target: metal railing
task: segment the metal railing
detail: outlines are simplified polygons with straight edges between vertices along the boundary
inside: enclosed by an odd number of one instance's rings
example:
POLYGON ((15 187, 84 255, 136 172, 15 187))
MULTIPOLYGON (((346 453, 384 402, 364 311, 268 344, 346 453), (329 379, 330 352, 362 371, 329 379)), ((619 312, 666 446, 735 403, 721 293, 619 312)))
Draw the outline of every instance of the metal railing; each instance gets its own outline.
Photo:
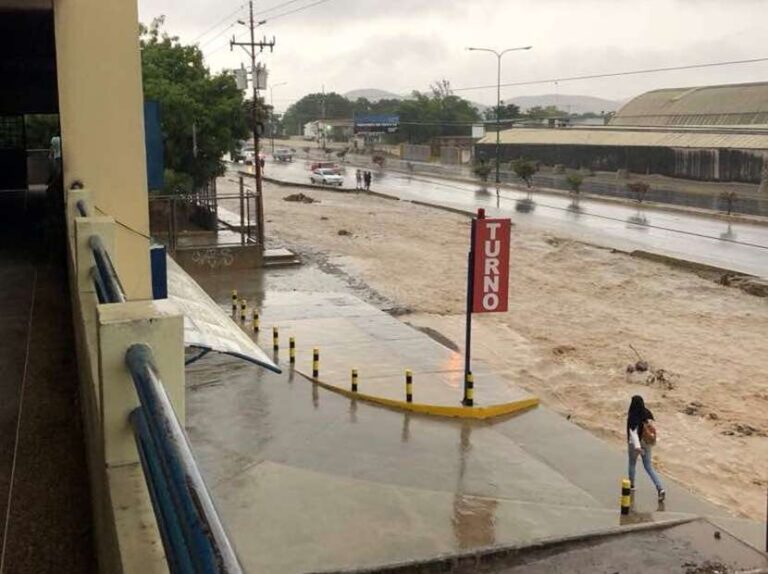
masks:
MULTIPOLYGON (((125 363, 136 388, 140 406, 134 409, 129 416, 143 471, 170 572, 174 574, 238 574, 242 569, 205 485, 183 428, 174 410, 158 373, 150 347, 140 342, 129 347, 125 356, 125 363)), ((88 238, 87 243, 95 261, 90 273, 95 285, 99 304, 127 302, 126 294, 103 239, 99 233, 93 233, 88 238)), ((79 217, 90 217, 88 205, 82 198, 74 206, 79 217)))
POLYGON ((124 289, 121 283, 108 253, 100 236, 95 234, 89 237, 89 246, 92 251, 95 263, 92 274, 96 288, 97 295, 100 303, 122 303, 127 300, 124 289))
POLYGON ((151 350, 146 344, 137 344, 130 347, 126 354, 126 362, 134 382, 141 405, 131 413, 130 418, 171 571, 175 573, 238 573, 243 571, 225 532, 197 466, 185 433, 176 416, 155 368, 151 350))

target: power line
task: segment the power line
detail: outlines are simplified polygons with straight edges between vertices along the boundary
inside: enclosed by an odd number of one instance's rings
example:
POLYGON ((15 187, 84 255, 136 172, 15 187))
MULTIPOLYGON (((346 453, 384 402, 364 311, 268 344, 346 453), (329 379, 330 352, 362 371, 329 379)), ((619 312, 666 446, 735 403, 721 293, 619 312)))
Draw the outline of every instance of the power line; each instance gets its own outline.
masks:
POLYGON ((292 10, 269 17, 268 20, 270 21, 300 12, 319 5, 331 1, 329 0, 318 0, 312 3, 292 10))
POLYGON ((255 13, 255 15, 261 15, 266 14, 273 11, 278 10, 292 4, 303 0, 290 0, 277 5, 276 5, 261 11, 255 13))
MULTIPOLYGON (((316 6, 331 1, 329 0, 316 0, 316 1, 307 5, 299 7, 298 8, 269 17, 263 22, 267 23, 279 18, 280 18, 300 12, 316 6)), ((260 14, 283 7, 301 0, 290 0, 290 1, 259 13, 260 14)), ((230 44, 224 44, 208 52, 208 56, 216 53, 229 45, 230 44)), ((246 35, 246 33, 244 33, 234 39, 238 40, 243 39, 246 35)))
POLYGON ((235 16, 245 8, 246 4, 241 4, 236 10, 224 17, 192 40, 190 44, 195 44, 199 40, 224 23, 228 21, 235 16))
POLYGON ((200 49, 212 43, 217 39, 226 33, 238 23, 236 22, 231 22, 228 26, 224 28, 218 33, 202 43, 199 46, 200 49))
MULTIPOLYGON (((707 63, 646 69, 611 73, 591 74, 576 76, 509 83, 502 83, 500 87, 511 87, 553 83, 558 82, 583 80, 646 74, 653 73, 694 69, 764 62, 768 61, 768 57, 761 57, 759 58, 707 63)), ((489 85, 456 88, 452 88, 452 91, 465 91, 487 89, 497 89, 497 84, 489 85)))

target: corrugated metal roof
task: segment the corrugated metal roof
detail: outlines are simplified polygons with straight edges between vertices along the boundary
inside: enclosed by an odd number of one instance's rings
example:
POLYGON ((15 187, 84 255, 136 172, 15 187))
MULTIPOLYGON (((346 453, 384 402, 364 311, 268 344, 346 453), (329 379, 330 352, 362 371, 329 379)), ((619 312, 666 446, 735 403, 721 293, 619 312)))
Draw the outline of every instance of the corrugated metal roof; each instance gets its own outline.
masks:
POLYGON ((623 106, 611 121, 611 125, 642 126, 705 125, 747 125, 768 123, 768 82, 665 89, 647 92, 635 98, 623 106))
MULTIPOLYGON (((660 130, 622 129, 611 127, 597 128, 517 128, 501 131, 501 143, 523 145, 572 145, 634 147, 707 148, 725 148, 751 150, 768 150, 768 132, 745 133, 744 131, 737 132, 690 130, 660 130)), ((477 143, 482 144, 495 144, 496 138, 495 134, 488 134, 477 143)))

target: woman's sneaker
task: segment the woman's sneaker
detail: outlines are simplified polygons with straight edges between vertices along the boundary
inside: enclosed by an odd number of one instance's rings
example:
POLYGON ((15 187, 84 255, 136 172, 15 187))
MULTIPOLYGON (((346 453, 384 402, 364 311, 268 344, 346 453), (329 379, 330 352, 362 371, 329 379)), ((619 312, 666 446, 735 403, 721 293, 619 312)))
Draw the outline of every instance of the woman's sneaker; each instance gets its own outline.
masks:
POLYGON ((658 500, 659 502, 663 502, 664 501, 666 496, 666 492, 664 489, 660 489, 659 491, 658 489, 658 500))

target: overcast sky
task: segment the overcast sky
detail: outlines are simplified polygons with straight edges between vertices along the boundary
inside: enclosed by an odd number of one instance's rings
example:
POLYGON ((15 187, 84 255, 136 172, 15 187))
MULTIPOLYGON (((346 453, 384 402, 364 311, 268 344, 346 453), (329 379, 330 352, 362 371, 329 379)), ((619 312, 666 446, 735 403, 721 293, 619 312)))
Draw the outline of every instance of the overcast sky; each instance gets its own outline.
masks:
MULTIPOLYGON (((255 0, 257 18, 269 20, 258 29, 259 35, 276 36, 275 54, 264 54, 261 59, 269 66, 271 83, 288 82, 274 90, 276 108, 280 110, 307 93, 324 89, 341 93, 360 88, 378 88, 400 93, 427 89, 432 81, 446 77, 454 88, 496 84, 496 58, 491 54, 466 52, 467 45, 500 49, 533 44, 533 50, 504 56, 502 82, 512 82, 720 61, 768 57, 764 31, 768 0, 330 0, 288 16, 269 18, 311 4, 319 0, 255 0)), ((241 35, 246 29, 233 21, 247 16, 247 8, 211 30, 212 26, 245 4, 244 0, 139 0, 141 20, 147 22, 157 15, 166 15, 166 29, 186 42, 198 41, 212 70, 237 67, 247 59, 242 51, 230 52, 227 39, 234 33, 241 35)), ((768 62, 753 64, 617 78, 549 84, 502 89, 502 97, 542 94, 581 94, 621 100, 653 88, 768 80, 768 62)), ((488 104, 495 102, 495 89, 458 92, 469 99, 488 104)))

